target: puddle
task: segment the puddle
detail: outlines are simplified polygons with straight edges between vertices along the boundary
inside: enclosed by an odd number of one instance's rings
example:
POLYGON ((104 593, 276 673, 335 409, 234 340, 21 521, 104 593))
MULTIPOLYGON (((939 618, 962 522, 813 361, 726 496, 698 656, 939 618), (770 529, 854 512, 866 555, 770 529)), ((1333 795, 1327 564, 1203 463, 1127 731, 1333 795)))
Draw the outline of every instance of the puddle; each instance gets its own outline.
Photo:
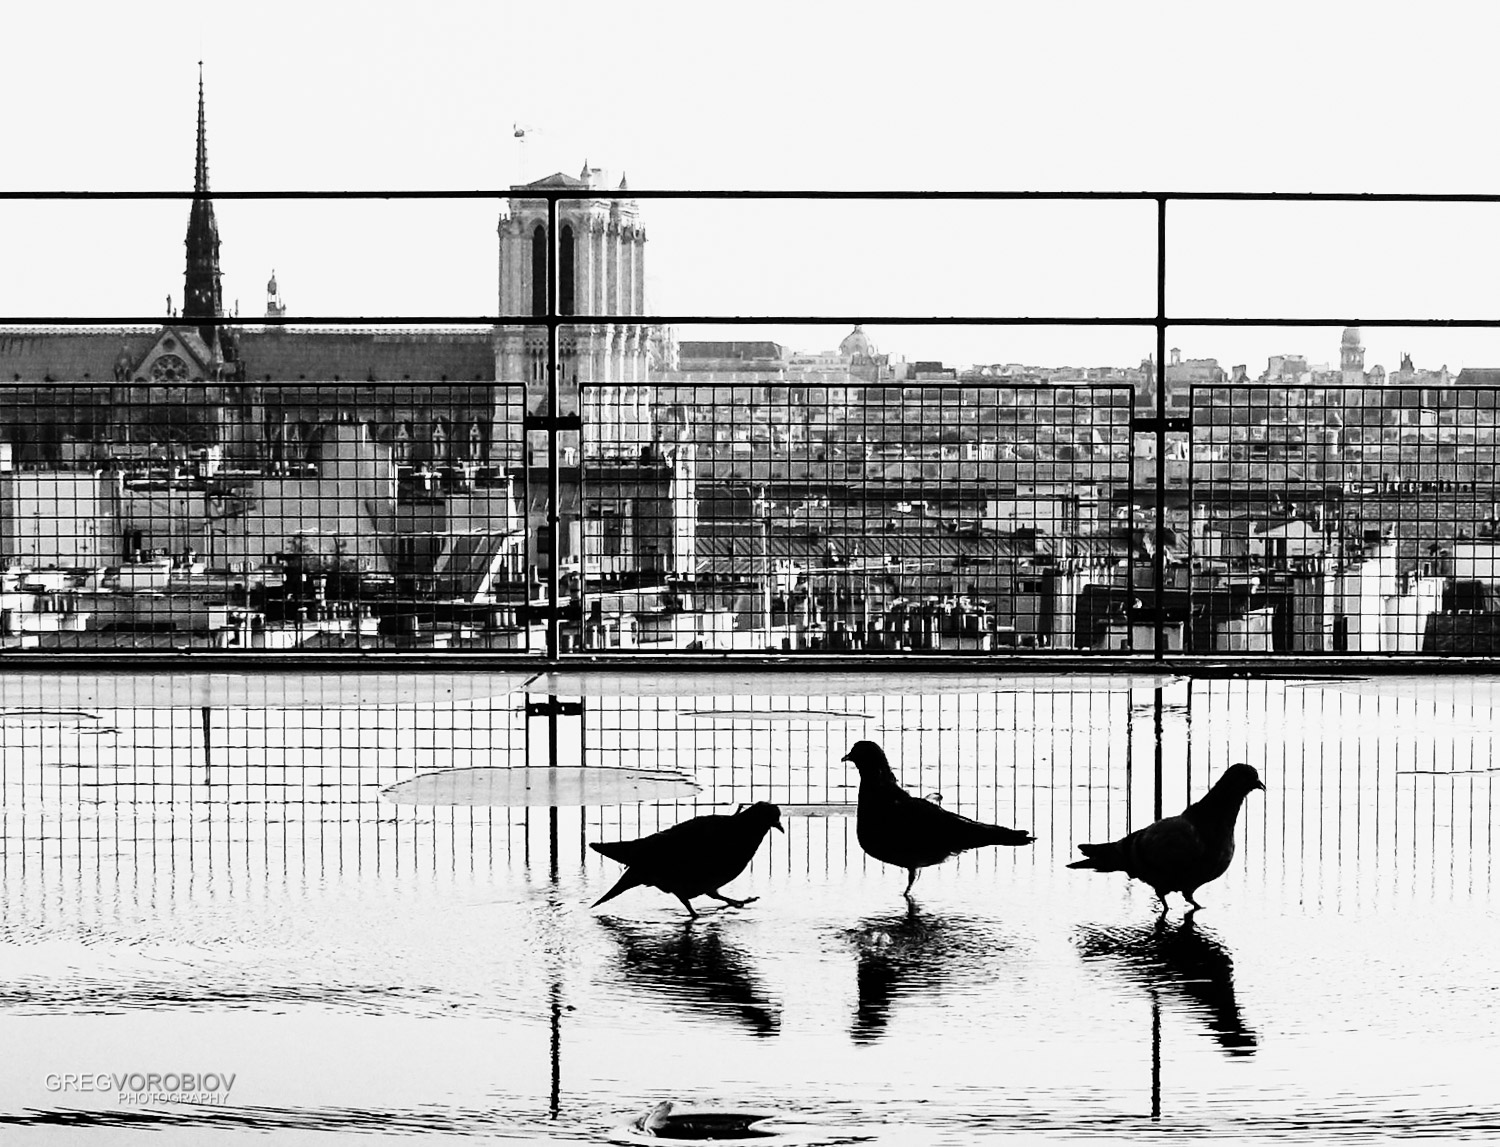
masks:
POLYGON ((80 710, 56 709, 42 707, 0 708, 0 725, 10 725, 28 727, 60 727, 83 726, 101 721, 99 713, 80 710))
POLYGON ((678 800, 701 792, 700 786, 678 772, 598 767, 509 767, 455 769, 422 775, 381 790, 382 799, 401 805, 483 806, 500 807, 569 807, 678 800))
POLYGON ((724 709, 706 708, 687 708, 676 711, 681 715, 696 718, 726 721, 737 720, 773 721, 781 720, 794 721, 843 721, 852 720, 865 721, 875 719, 871 714, 848 710, 805 708, 773 708, 755 709, 733 708, 724 709))
POLYGON ((903 871, 868 859, 857 844, 845 729, 783 708, 780 696, 680 694, 658 708, 621 696, 589 697, 586 768, 463 768, 526 757, 514 710, 470 705, 215 710, 213 772, 204 769, 201 713, 37 703, 0 711, 0 1022, 17 1054, 0 1055, 0 1141, 193 1143, 219 1130, 265 1132, 267 1143, 422 1137, 511 1142, 717 1142, 962 1147, 989 1136, 1056 1142, 1371 1142, 1386 1137, 1481 1137, 1500 1128, 1493 1067, 1500 1048, 1500 872, 1491 858, 1500 825, 1490 740, 1450 721, 1454 697, 1359 708, 1340 689, 1224 681, 1198 685, 1189 722, 1162 723, 1160 796, 1151 770, 1153 721, 1119 693, 1070 701, 996 692, 993 676, 960 695, 809 693, 791 704, 815 712, 869 714, 899 747, 908 787, 968 816, 1027 826, 1041 837, 1031 849, 970 852, 924 871, 906 903, 903 871), (1256 763, 1270 790, 1242 814, 1236 859, 1191 922, 1178 907, 1162 921, 1149 887, 1066 870, 1079 840, 1113 839, 1145 823, 1157 798, 1173 812, 1232 760, 1256 763), (645 893, 589 908, 620 875, 589 843, 634 838, 762 798, 780 804, 788 832, 773 833, 725 894, 757 900, 689 923, 672 897, 645 893), (237 1074, 225 1105, 150 1110, 48 1084, 61 1073, 212 1069, 237 1074), (689 1123, 631 1127, 666 1096, 689 1123), (698 708, 717 718, 774 712, 790 719, 720 724, 678 716, 698 708), (120 744, 31 727, 123 728, 120 744))
POLYGON ((789 816, 816 818, 831 818, 856 816, 858 808, 857 802, 787 803, 783 802, 778 805, 784 817, 789 816))
POLYGON ((865 1141, 873 1136, 856 1131, 832 1131, 827 1128, 789 1121, 772 1113, 685 1107, 664 1100, 648 1112, 610 1132, 609 1142, 628 1144, 694 1143, 785 1145, 789 1147, 808 1147, 865 1141))

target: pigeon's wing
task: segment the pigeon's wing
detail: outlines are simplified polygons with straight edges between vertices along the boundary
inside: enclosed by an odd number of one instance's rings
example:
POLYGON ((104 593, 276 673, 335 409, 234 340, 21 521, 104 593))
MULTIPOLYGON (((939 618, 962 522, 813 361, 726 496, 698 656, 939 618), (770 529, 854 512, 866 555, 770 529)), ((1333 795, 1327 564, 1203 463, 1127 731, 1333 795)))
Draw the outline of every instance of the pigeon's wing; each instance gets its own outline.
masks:
POLYGON ((725 823, 731 818, 720 816, 702 816, 685 821, 654 834, 637 840, 592 844, 595 850, 612 859, 630 866, 643 866, 653 868, 661 864, 682 863, 713 843, 715 838, 724 831, 725 823))
POLYGON ((610 842, 591 842, 590 848, 611 859, 628 866, 638 863, 640 859, 651 852, 650 844, 653 838, 649 837, 635 840, 610 842))
POLYGON ((903 792, 900 796, 900 815, 913 837, 943 842, 950 852, 959 852, 988 845, 1003 844, 1019 845, 1030 843, 1033 839, 1029 833, 981 822, 943 808, 935 803, 903 792))
POLYGON ((1134 833, 1124 841, 1130 874, 1148 883, 1177 890, 1180 883, 1193 877, 1204 865, 1208 851, 1204 840, 1195 824, 1185 816, 1174 816, 1154 823, 1134 833))

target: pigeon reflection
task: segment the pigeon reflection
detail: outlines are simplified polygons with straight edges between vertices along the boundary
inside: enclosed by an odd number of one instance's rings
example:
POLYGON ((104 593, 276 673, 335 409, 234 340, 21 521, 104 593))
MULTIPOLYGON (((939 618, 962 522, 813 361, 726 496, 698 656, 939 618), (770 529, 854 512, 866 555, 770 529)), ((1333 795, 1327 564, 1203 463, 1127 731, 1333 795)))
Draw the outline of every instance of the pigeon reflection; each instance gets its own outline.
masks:
POLYGON ((993 937, 983 945, 962 920, 921 914, 914 901, 903 912, 867 917, 849 934, 856 948, 857 1007, 850 1034, 855 1043, 873 1043, 884 1033, 892 1005, 897 999, 941 987, 956 966, 994 952, 998 946, 993 937))
POLYGON ((724 934, 717 922, 638 928, 612 917, 599 917, 596 922, 619 946, 620 969, 626 982, 697 1012, 713 1016, 734 1017, 756 1036, 777 1035, 780 1025, 779 1007, 769 997, 744 951, 724 934))
POLYGON ((1256 1035, 1243 1021, 1235 994, 1232 957, 1219 940, 1197 929, 1191 910, 1176 927, 1169 926, 1164 912, 1152 927, 1084 930, 1076 939, 1083 958, 1115 958, 1127 966, 1131 975, 1151 989, 1177 993, 1203 1019, 1214 1038, 1230 1056, 1253 1055, 1257 1045, 1256 1035))

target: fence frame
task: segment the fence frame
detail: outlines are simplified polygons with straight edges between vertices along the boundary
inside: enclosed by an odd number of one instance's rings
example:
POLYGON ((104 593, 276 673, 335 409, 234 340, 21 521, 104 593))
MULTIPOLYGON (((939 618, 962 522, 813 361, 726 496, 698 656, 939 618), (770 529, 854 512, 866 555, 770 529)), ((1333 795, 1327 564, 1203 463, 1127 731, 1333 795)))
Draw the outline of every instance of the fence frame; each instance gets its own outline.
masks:
MULTIPOLYGON (((1156 608, 1154 650, 1140 652, 1098 651, 914 654, 647 653, 562 650, 561 627, 566 612, 561 585, 560 434, 581 430, 581 419, 559 416, 561 328, 594 323, 846 326, 852 325, 1149 327, 1155 331, 1155 409, 1145 416, 1132 404, 1130 436, 1150 435, 1156 440, 1155 528, 1166 530, 1166 436, 1193 432, 1192 418, 1170 415, 1165 375, 1169 327, 1380 327, 1479 329, 1500 328, 1500 318, 1414 318, 1335 315, 1314 317, 1181 315, 1168 313, 1169 203, 1500 204, 1497 194, 1183 191, 939 191, 792 189, 587 189, 587 198, 639 200, 969 202, 1013 201, 1140 202, 1155 204, 1155 314, 1125 315, 633 314, 560 313, 558 204, 581 198, 579 187, 527 185, 525 198, 546 201, 548 223, 546 313, 542 315, 337 315, 216 319, 219 326, 539 326, 547 331, 546 390, 549 414, 522 418, 523 460, 532 432, 547 436, 549 562, 546 649, 538 653, 195 651, 8 651, 0 656, 0 673, 70 666, 105 670, 178 669, 195 671, 278 672, 350 667, 399 670, 528 669, 540 673, 584 667, 671 667, 673 672, 733 671, 750 667, 805 672, 972 672, 993 675, 1162 670, 1202 676, 1324 676, 1332 672, 1459 674, 1494 671, 1498 659, 1486 656, 1413 654, 1232 655, 1165 651, 1163 610, 1156 608)), ((470 190, 214 191, 207 200, 491 200, 502 206, 519 188, 470 190)), ((0 202, 29 201, 194 200, 193 191, 63 191, 0 191, 0 202)), ((0 316, 0 327, 159 326, 163 316, 0 316)), ((1161 602, 1166 556, 1159 545, 1152 556, 1154 593, 1161 602)))

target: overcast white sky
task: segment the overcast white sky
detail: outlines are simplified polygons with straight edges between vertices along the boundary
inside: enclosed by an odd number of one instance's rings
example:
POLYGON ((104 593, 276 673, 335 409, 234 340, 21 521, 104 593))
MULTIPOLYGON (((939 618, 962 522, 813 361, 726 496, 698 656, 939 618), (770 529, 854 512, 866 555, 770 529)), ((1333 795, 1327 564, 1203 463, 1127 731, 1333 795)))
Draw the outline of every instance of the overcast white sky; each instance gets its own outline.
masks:
MULTIPOLYGON (((9 111, 0 190, 190 188, 198 58, 205 60, 212 187, 219 189, 497 188, 589 163, 628 173, 632 187, 1500 192, 1500 156, 1492 142, 1494 8, 1483 5, 1108 3, 569 3, 198 3, 14 5, 0 37, 0 97, 9 111), (524 158, 511 129, 530 126, 524 158)), ((1147 314, 1154 310, 1154 217, 1150 205, 688 205, 647 202, 649 305, 661 312, 1147 314)), ((1500 207, 1181 206, 1173 209, 1169 308, 1183 314, 1500 316, 1500 207)), ((258 315, 272 267, 294 314, 485 314, 496 310, 494 204, 278 204, 220 203, 226 301, 258 315)), ((186 203, 0 204, 0 315, 155 314, 181 298, 186 203)), ((881 347, 916 358, 1132 365, 1154 347, 1152 331, 889 329, 871 330, 881 347)), ((1184 354, 1261 367, 1272 352, 1336 359, 1339 331, 1174 331, 1184 354)), ((1500 336, 1467 332, 1366 330, 1367 362, 1394 367, 1405 349, 1423 366, 1500 365, 1500 336)))

